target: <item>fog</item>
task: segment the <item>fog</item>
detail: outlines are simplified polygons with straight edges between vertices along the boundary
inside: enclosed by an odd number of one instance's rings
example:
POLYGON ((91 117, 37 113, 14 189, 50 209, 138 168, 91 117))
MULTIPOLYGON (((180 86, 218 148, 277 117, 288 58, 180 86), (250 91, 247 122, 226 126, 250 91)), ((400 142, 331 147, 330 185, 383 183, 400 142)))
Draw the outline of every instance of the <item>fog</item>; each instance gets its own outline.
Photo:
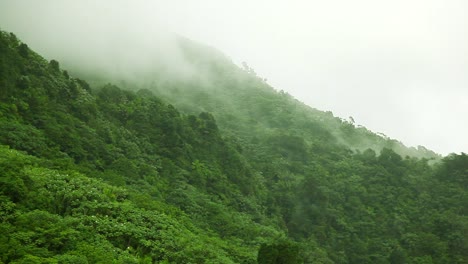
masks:
POLYGON ((286 91, 310 106, 323 110, 330 110, 336 115, 346 118, 352 116, 357 123, 377 132, 381 132, 410 146, 422 145, 442 154, 453 152, 468 152, 468 107, 468 23, 467 19, 468 3, 462 0, 411 0, 377 1, 365 0, 347 1, 343 0, 319 1, 267 1, 253 0, 223 1, 219 0, 175 1, 88 1, 48 0, 42 1, 0 0, 0 29, 13 32, 31 47, 48 58, 58 59, 65 66, 79 63, 89 69, 105 69, 111 74, 125 75, 129 78, 137 78, 140 72, 167 64, 167 72, 175 71, 189 76, 193 74, 176 47, 172 32, 220 49, 237 64, 246 61, 260 76, 265 77, 272 86, 286 91))

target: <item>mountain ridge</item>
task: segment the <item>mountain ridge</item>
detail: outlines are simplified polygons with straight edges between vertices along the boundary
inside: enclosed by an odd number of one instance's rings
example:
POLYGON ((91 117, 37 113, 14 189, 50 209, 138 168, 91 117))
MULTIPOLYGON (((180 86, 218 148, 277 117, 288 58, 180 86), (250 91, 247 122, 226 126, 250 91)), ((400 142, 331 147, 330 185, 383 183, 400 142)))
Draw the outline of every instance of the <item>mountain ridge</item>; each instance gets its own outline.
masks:
POLYGON ((205 82, 160 82, 154 87, 125 87, 136 91, 123 90, 112 84, 95 87, 61 69, 58 61, 46 61, 11 34, 0 32, 0 127, 0 153, 1 228, 6 236, 0 240, 1 260, 7 263, 88 263, 241 263, 305 263, 464 263, 468 251, 464 234, 467 230, 466 205, 466 155, 450 155, 431 165, 426 158, 403 157, 390 148, 381 148, 379 153, 371 149, 355 151, 337 141, 335 133, 351 144, 365 134, 350 123, 306 106, 285 93, 276 91, 254 75, 232 66, 207 65, 205 69, 215 69, 217 78, 208 88, 205 82), (56 230, 46 222, 56 223, 56 230))
POLYGON ((442 156, 422 146, 414 147, 407 147, 399 141, 388 137, 381 133, 375 133, 362 126, 356 126, 353 121, 334 116, 330 111, 324 112, 307 105, 294 98, 282 90, 278 90, 267 84, 263 78, 257 76, 254 70, 245 64, 243 69, 236 65, 222 52, 211 47, 182 37, 176 37, 173 43, 178 47, 176 53, 178 58, 182 60, 183 69, 189 69, 179 72, 181 76, 177 76, 177 70, 170 74, 164 75, 156 71, 147 74, 141 73, 138 80, 115 74, 88 72, 77 64, 70 64, 70 69, 74 72, 98 86, 111 82, 116 83, 123 88, 132 90, 145 89, 150 90, 159 96, 165 98, 184 111, 192 114, 204 111, 212 112, 223 127, 228 111, 235 112, 250 109, 254 104, 247 105, 243 104, 244 97, 249 96, 247 90, 257 90, 254 98, 261 97, 266 97, 270 100, 281 96, 289 102, 286 107, 292 109, 299 109, 295 114, 312 118, 319 119, 322 123, 317 126, 326 127, 335 134, 336 140, 341 142, 351 149, 361 151, 371 148, 378 152, 385 147, 393 149, 402 156, 411 156, 424 157, 430 159, 440 159, 442 156), (180 96, 181 93, 189 94, 193 97, 202 98, 197 103, 188 96, 180 96), (343 130, 351 131, 356 135, 343 135, 343 130), (224 105, 224 108, 213 109, 213 105, 224 105), (231 87, 233 90, 229 92, 227 87, 231 87), (186 75, 185 71, 191 73, 186 75))

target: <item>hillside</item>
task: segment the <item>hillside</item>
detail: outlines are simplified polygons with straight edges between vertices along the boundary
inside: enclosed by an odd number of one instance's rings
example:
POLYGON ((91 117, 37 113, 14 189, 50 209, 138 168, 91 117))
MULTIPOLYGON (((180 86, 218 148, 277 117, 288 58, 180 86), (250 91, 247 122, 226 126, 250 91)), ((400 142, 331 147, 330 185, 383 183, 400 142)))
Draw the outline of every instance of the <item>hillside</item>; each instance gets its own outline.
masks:
MULTIPOLYGON (((99 86, 110 82, 117 83, 122 87, 130 90, 147 89, 170 102, 183 112, 191 114, 197 114, 201 112, 209 112, 213 114, 222 130, 238 135, 269 137, 263 133, 267 131, 286 131, 295 134, 303 138, 309 143, 321 144, 325 140, 329 143, 338 144, 355 152, 362 152, 369 148, 377 152, 384 148, 390 148, 403 157, 407 156, 431 159, 439 159, 441 156, 421 146, 415 147, 407 147, 397 140, 388 137, 380 133, 375 133, 361 126, 356 126, 353 120, 336 117, 330 112, 323 112, 306 105, 297 100, 285 92, 276 90, 254 72, 256 71, 245 64, 242 69, 233 64, 230 59, 220 52, 213 48, 182 37, 176 37, 173 41, 175 46, 171 51, 177 59, 175 63, 166 60, 168 71, 158 70, 165 67, 154 64, 155 69, 139 72, 137 78, 133 75, 122 75, 120 71, 92 69, 91 71, 77 63, 70 63, 71 70, 86 79, 99 86), (173 69, 180 63, 181 70, 173 69)), ((119 67, 132 72, 132 66, 125 66, 126 62, 124 59, 119 67)))
MULTIPOLYGON (((304 105, 283 92, 277 92, 248 69, 239 69, 220 53, 185 39, 180 41, 180 47, 197 73, 189 78, 174 78, 162 72, 151 79, 134 82, 102 74, 99 81, 89 79, 93 86, 62 69, 56 60, 47 61, 10 33, 0 32, 0 116, 1 218, 0 260, 6 263, 114 263, 467 263, 467 186, 468 156, 455 154, 430 163, 429 159, 439 159, 438 155, 423 148, 411 149, 353 124, 304 105), (102 82, 122 85, 124 90, 112 84, 94 85, 102 82)), ((84 70, 72 69, 85 79, 87 75, 84 70)))

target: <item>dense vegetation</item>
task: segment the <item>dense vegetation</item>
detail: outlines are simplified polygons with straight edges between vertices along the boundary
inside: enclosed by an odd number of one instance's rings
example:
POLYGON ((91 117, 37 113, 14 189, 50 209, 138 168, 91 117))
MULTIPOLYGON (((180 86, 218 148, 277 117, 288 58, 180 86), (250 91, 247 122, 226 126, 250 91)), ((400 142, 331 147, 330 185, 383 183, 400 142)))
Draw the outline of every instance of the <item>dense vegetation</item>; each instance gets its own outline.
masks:
POLYGON ((423 148, 406 148, 397 141, 376 135, 362 127, 355 127, 353 123, 307 107, 283 92, 276 92, 250 70, 241 70, 218 53, 183 39, 180 46, 187 58, 208 80, 161 78, 151 85, 125 83, 126 91, 109 83, 94 87, 62 70, 56 60, 46 61, 11 34, 0 32, 0 232, 0 263, 285 263, 467 263, 468 199, 468 156, 453 154, 441 159, 434 153, 423 148))

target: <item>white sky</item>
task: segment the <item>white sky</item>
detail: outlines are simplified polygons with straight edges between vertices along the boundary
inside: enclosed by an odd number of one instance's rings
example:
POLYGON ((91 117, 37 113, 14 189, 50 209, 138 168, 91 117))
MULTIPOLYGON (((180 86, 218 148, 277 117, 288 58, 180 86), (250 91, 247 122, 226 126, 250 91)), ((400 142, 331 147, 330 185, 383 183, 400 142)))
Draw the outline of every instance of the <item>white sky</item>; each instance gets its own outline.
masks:
POLYGON ((346 118, 351 115, 358 123, 376 132, 381 132, 410 146, 422 145, 442 154, 453 152, 468 152, 468 4, 466 0, 397 0, 387 1, 373 0, 285 1, 239 0, 235 1, 219 0, 157 0, 149 1, 100 0, 92 1, 48 0, 44 1, 24 0, 0 0, 0 28, 14 32, 34 49, 60 59, 51 47, 57 45, 84 46, 105 31, 132 31, 135 37, 163 28, 218 48, 238 63, 245 61, 278 90, 283 89, 308 105, 323 110, 331 110, 335 115, 346 118))

